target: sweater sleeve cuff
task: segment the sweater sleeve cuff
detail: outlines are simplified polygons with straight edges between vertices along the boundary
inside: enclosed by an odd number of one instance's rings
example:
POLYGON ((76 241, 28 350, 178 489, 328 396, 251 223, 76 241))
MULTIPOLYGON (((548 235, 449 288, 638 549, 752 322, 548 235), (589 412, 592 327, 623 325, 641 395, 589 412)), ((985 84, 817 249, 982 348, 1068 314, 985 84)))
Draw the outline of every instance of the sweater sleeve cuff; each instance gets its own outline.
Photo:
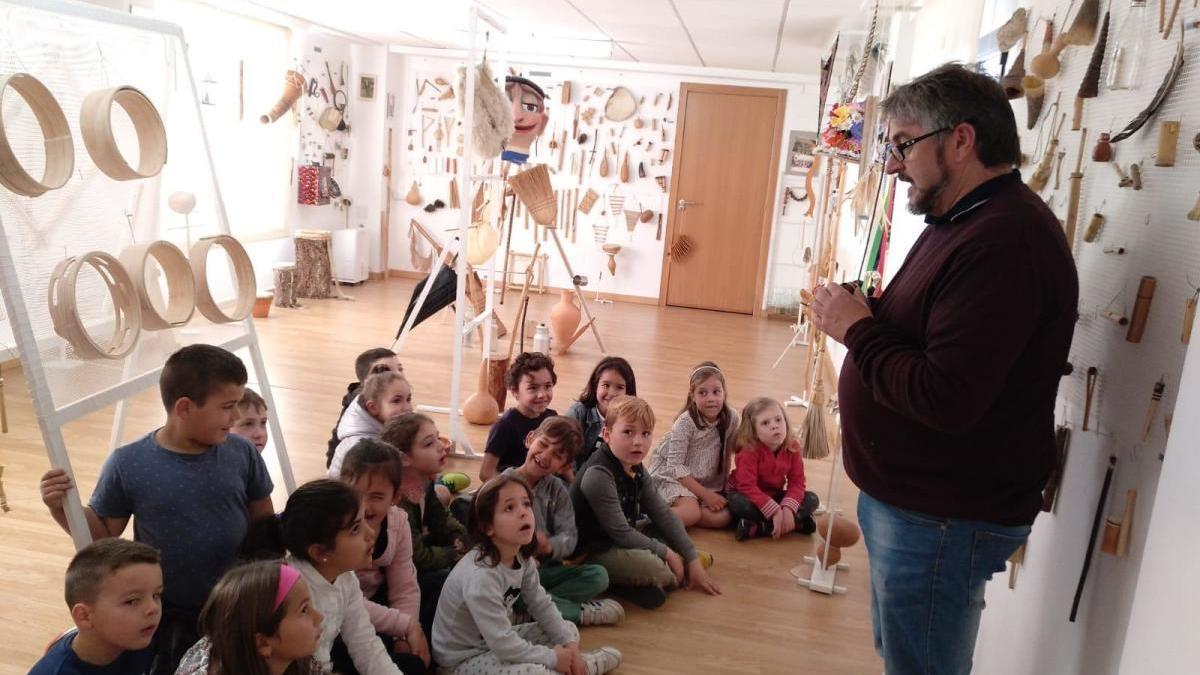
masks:
POLYGON ((760 510, 766 518, 771 518, 780 510, 781 506, 779 503, 772 499, 770 499, 760 507, 760 510))
POLYGON ((878 324, 877 320, 873 317, 864 317, 850 326, 847 330, 844 339, 845 346, 852 352, 856 350, 868 337, 872 332, 870 329, 878 324))
POLYGON ((793 498, 789 497, 785 497, 781 503, 781 507, 786 508, 790 508, 794 514, 799 512, 800 508, 799 502, 793 498))

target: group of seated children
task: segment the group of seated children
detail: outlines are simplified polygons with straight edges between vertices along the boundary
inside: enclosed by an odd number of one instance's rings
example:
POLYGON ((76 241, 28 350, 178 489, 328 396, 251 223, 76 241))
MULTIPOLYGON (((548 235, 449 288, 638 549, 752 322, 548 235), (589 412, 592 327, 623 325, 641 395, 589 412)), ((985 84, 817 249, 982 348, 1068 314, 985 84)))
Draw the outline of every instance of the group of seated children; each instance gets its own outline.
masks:
MULTIPOLYGON (((608 593, 651 609, 664 603, 669 589, 685 586, 713 594, 721 592, 707 572, 712 557, 695 550, 686 526, 727 527, 736 518, 737 538, 811 531, 815 495, 804 491, 803 463, 782 407, 771 399, 754 399, 739 418, 726 402, 724 375, 709 361, 692 370, 686 406, 649 460, 655 413, 637 394, 633 371, 627 361, 613 356, 600 361, 567 418, 549 409, 557 379, 549 356, 521 353, 505 377, 516 403, 490 431, 479 491, 452 504, 466 514, 466 528, 452 514, 443 480, 448 448, 431 418, 412 411, 412 391, 393 353, 372 349, 355 364, 361 381, 345 402, 329 451, 330 477, 299 486, 276 515, 270 500, 273 485, 260 453, 266 442, 266 403, 245 387, 247 371, 234 354, 209 345, 190 345, 170 356, 159 385, 167 415, 165 426, 111 453, 84 514, 94 543, 77 553, 66 576, 66 599, 77 628, 55 640, 31 673, 115 673, 205 675, 244 673, 429 673, 560 673, 596 675, 618 668, 622 653, 611 647, 582 652, 577 626, 618 624, 626 612, 608 593), (136 543, 117 539, 133 517, 136 543), (740 450, 731 473, 730 449, 740 450)), ((42 498, 57 523, 70 532, 62 501, 74 484, 65 472, 54 468, 41 479, 42 498)))

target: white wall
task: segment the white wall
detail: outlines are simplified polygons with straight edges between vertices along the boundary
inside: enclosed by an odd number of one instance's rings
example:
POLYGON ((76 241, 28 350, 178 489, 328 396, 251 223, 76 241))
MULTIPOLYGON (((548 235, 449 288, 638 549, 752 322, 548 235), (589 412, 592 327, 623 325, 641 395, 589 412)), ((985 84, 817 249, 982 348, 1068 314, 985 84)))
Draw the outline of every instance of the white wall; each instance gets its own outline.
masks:
MULTIPOLYGON (((1125 675, 1181 675, 1194 672, 1200 660, 1200 641, 1196 640, 1198 625, 1195 609, 1200 601, 1200 579, 1195 572, 1200 555, 1200 539, 1195 535, 1200 516, 1200 494, 1196 489, 1196 479, 1200 474, 1200 453, 1196 453, 1196 439, 1200 437, 1200 416, 1180 414, 1173 427, 1171 438, 1167 445, 1162 474, 1147 530, 1144 556, 1137 584, 1119 672, 1125 675)), ((1200 342, 1198 338, 1189 347, 1187 361, 1180 378, 1179 411, 1200 410, 1200 342)))
MULTIPOLYGON (((397 117, 394 121, 394 183, 390 259, 392 269, 412 270, 409 252, 408 223, 413 217, 428 229, 448 240, 446 230, 458 226, 457 213, 449 208, 430 214, 402 201, 414 179, 421 181, 422 206, 436 198, 447 199, 449 175, 429 175, 417 152, 408 151, 410 128, 419 139, 420 125, 412 116, 416 80, 441 76, 452 82, 459 60, 424 55, 392 54, 390 60, 391 84, 397 96, 397 117)), ((786 145, 790 129, 811 129, 816 107, 816 86, 785 82, 748 81, 734 76, 706 76, 688 72, 621 70, 621 64, 605 67, 577 67, 537 64, 513 64, 522 72, 548 72, 552 75, 535 78, 540 82, 572 81, 576 93, 573 100, 580 101, 581 89, 625 84, 637 95, 646 95, 648 107, 657 93, 664 95, 656 114, 674 119, 677 111, 680 85, 684 81, 778 88, 788 91, 782 145, 786 145), (670 112, 664 112, 668 92, 674 99, 670 112)), ((654 240, 655 225, 639 225, 631 237, 622 220, 611 219, 608 241, 624 246, 617 258, 617 276, 610 279, 605 267, 607 259, 592 239, 591 224, 599 218, 600 205, 588 216, 579 215, 576 242, 564 242, 575 272, 587 275, 592 283, 587 289, 646 298, 658 298, 664 242, 654 240)), ((651 180, 642 180, 622 187, 628 209, 639 199, 644 207, 664 214, 664 234, 671 213, 664 195, 651 180)), ((560 288, 569 285, 568 274, 556 255, 552 253, 548 284, 560 288)), ((532 230, 525 230, 519 219, 515 224, 514 250, 531 251, 533 246, 532 230)), ((785 230, 772 234, 772 249, 791 251, 796 232, 785 230)), ((554 117, 558 90, 551 92, 551 122, 539 145, 544 149, 550 138, 550 130, 562 122, 554 117)), ((589 185, 604 195, 613 179, 585 178, 584 191, 589 185)), ((665 167, 647 166, 650 175, 666 174, 670 180, 670 159, 665 167)), ((563 175, 554 181, 575 188, 576 181, 563 175)), ((667 147, 674 148, 674 125, 670 126, 667 147)), ((602 109, 604 100, 594 97, 590 103, 602 109)), ((568 156, 563 173, 570 169, 568 156)), ((780 173, 785 154, 781 153, 780 173)), ((471 196, 462 195, 465 204, 471 196)))

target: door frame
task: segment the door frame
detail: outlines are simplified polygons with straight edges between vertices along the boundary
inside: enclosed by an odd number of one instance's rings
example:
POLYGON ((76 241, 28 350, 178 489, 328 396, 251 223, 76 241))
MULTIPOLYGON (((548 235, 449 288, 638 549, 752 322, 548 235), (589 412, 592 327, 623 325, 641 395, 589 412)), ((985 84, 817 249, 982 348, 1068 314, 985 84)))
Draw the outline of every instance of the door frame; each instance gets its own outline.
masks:
POLYGON ((678 182, 683 155, 681 144, 686 126, 687 101, 690 93, 720 94, 774 98, 777 102, 773 134, 774 141, 770 157, 771 170, 769 176, 763 212, 759 259, 756 269, 756 289, 752 317, 765 318, 763 307, 770 243, 773 232, 776 193, 778 185, 782 138, 787 95, 787 90, 781 89, 683 82, 680 86, 677 118, 668 205, 668 216, 664 244, 658 306, 667 306, 667 294, 670 272, 670 252, 674 237, 678 182))

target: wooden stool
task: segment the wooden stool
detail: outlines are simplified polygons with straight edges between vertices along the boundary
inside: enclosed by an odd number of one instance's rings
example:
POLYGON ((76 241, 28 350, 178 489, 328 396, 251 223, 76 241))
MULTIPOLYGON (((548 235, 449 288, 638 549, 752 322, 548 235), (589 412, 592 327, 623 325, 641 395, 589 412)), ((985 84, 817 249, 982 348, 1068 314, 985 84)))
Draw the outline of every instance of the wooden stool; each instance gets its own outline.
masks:
POLYGON ((281 264, 273 267, 274 301, 275 306, 290 308, 300 307, 296 300, 296 281, 295 274, 296 266, 292 264, 281 264))
MULTIPOLYGON (((520 264, 531 259, 532 254, 527 252, 514 251, 511 252, 511 261, 507 280, 508 288, 518 290, 523 288, 525 272, 527 264, 520 264)), ((537 257, 534 267, 534 271, 530 280, 530 290, 545 294, 546 268, 548 260, 548 253, 541 253, 537 257)))
POLYGON ((295 296, 301 298, 315 298, 320 299, 335 297, 330 247, 331 237, 328 231, 303 230, 295 234, 295 296))

